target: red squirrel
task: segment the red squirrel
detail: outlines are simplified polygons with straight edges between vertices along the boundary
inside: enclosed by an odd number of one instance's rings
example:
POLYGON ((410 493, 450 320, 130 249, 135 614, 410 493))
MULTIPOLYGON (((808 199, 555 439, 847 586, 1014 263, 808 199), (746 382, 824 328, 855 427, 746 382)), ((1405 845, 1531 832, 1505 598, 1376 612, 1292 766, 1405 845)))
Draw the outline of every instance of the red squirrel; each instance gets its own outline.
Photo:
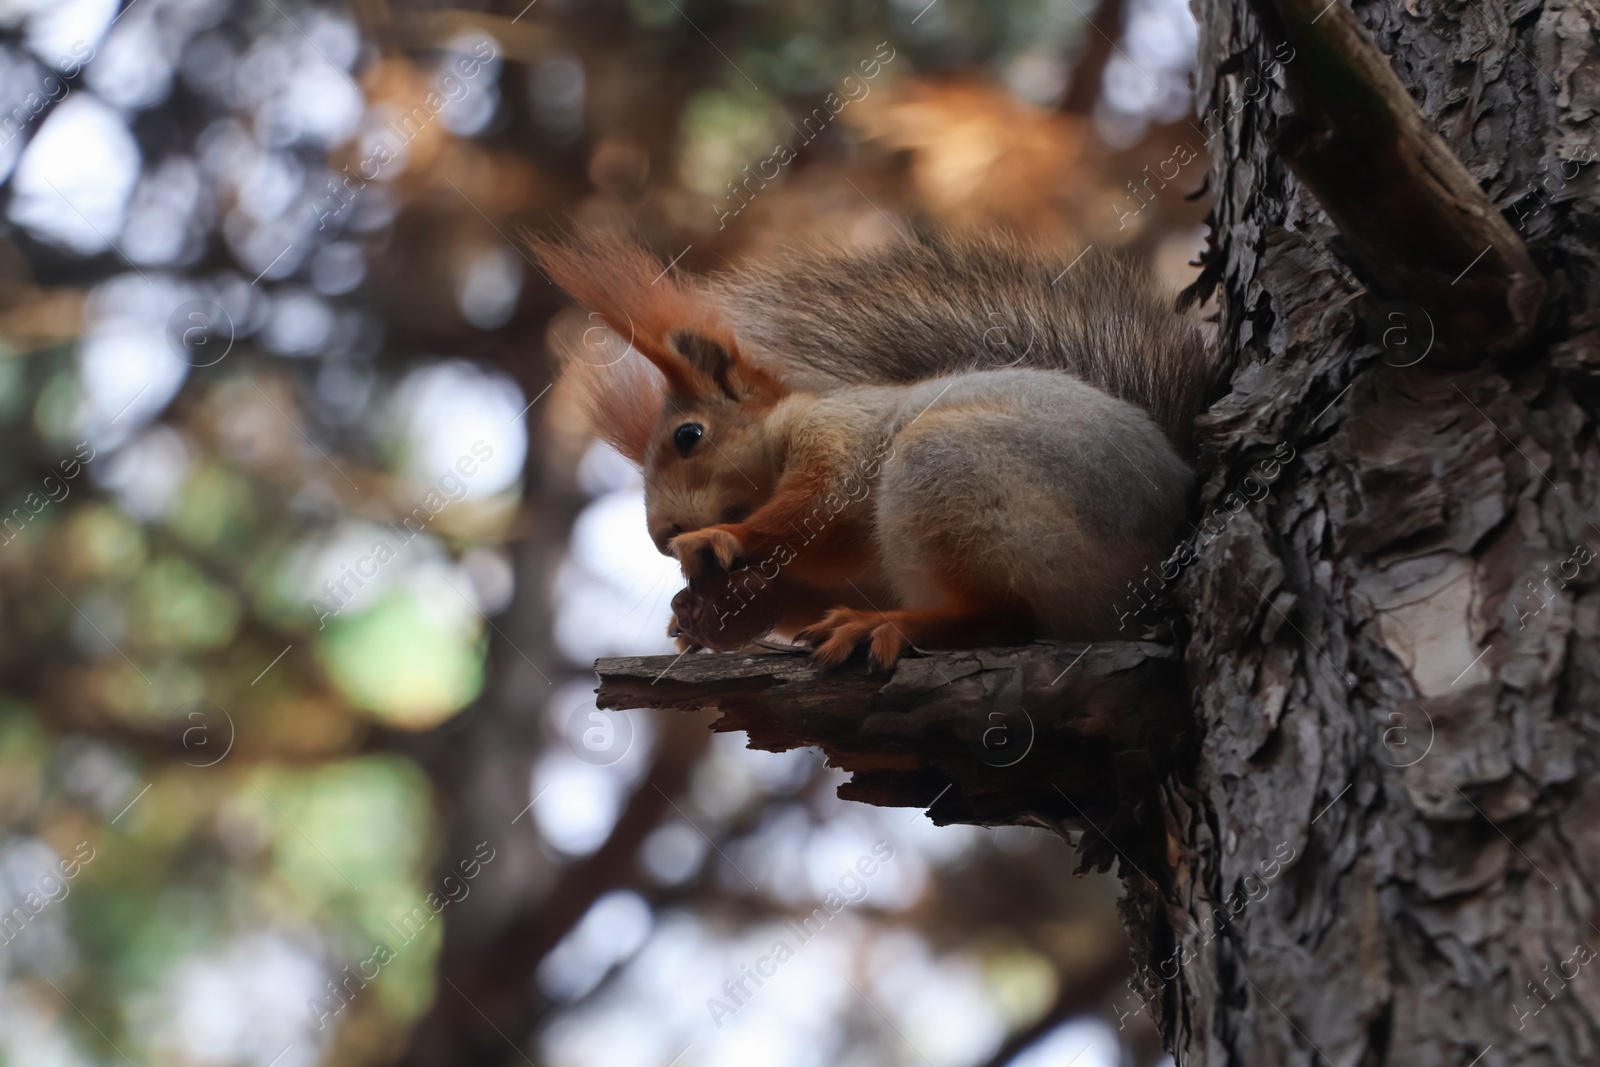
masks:
POLYGON ((1184 458, 1189 427, 1215 370, 1199 333, 1129 260, 1105 253, 1083 263, 994 237, 921 236, 861 250, 805 246, 709 279, 684 278, 644 249, 616 238, 589 235, 574 243, 540 242, 536 249, 550 277, 615 333, 608 359, 570 355, 564 377, 584 398, 595 432, 644 470, 647 528, 659 551, 678 559, 689 584, 675 599, 671 633, 686 648, 736 649, 769 631, 802 642, 822 664, 838 664, 864 644, 877 664, 889 666, 908 650, 954 649, 1052 639, 1097 640, 1118 633, 1117 599, 1127 583, 1158 563, 1183 534, 1193 473, 1184 458))

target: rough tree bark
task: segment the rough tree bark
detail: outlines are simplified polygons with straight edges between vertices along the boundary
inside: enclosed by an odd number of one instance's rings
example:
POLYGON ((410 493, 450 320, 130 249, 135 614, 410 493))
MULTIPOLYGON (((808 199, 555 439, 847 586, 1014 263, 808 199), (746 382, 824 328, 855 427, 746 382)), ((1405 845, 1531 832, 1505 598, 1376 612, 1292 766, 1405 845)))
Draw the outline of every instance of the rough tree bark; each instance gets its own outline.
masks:
POLYGON ((1589 545, 1600 547, 1600 453, 1595 442, 1597 253, 1596 10, 1579 4, 1415 1, 1347 8, 1287 0, 1202 0, 1201 85, 1212 87, 1203 111, 1222 107, 1284 42, 1297 50, 1274 84, 1237 110, 1214 152, 1217 247, 1207 273, 1222 290, 1221 343, 1236 362, 1232 390, 1208 418, 1204 504, 1212 510, 1264 454, 1285 441, 1297 450, 1267 499, 1232 516, 1178 589, 1190 630, 1185 657, 1204 736, 1193 779, 1168 794, 1174 879, 1162 915, 1179 951, 1154 962, 1156 999, 1171 1048, 1183 1064, 1582 1064, 1600 1057, 1600 978, 1588 963, 1600 946, 1594 875, 1600 872, 1600 784, 1594 779, 1600 612, 1589 545), (1468 188, 1384 162, 1385 148, 1412 135, 1366 112, 1377 79, 1342 80, 1359 48, 1395 74, 1422 122, 1466 168, 1468 188), (1364 136, 1323 124, 1339 113, 1360 112, 1364 136), (1540 309, 1522 242, 1548 284, 1540 309), (1481 188, 1490 211, 1450 201, 1481 188), (1461 220, 1443 229, 1408 222, 1453 213, 1461 220), (1342 164, 1318 146, 1354 145, 1342 164), (1261 874, 1293 850, 1273 881, 1261 874))
MULTIPOLYGON (((848 729, 796 696, 793 668, 705 657, 718 685, 652 698, 636 661, 600 665, 612 700, 718 705, 760 745, 819 743, 857 773, 855 792, 874 803, 935 803, 936 820, 1025 821, 1090 834, 1086 861, 1115 863, 1124 881, 1144 992, 1180 1065, 1565 1065, 1600 1062, 1600 781, 1595 776, 1600 687, 1600 447, 1594 430, 1600 398, 1600 129, 1600 12, 1569 0, 1414 0, 1355 8, 1313 0, 1199 0, 1201 116, 1213 155, 1215 236, 1198 293, 1216 295, 1229 388, 1204 419, 1198 559, 1175 582, 1185 683, 1151 682, 1145 707, 1192 703, 1194 720, 1161 720, 1195 745, 1163 746, 1125 724, 1097 756, 1145 755, 1144 796, 1110 788, 1088 767, 1082 723, 1106 712, 1060 707, 1039 717, 1046 764, 1012 767, 1012 793, 995 793, 984 761, 954 762, 950 741, 972 734, 991 711, 1040 706, 1031 678, 1071 650, 1046 650, 1036 665, 984 663, 970 692, 949 697, 896 675, 832 697, 857 710, 922 709, 895 726, 880 713, 848 729), (1062 805, 1040 785, 1065 785, 1062 805)), ((1159 660, 1121 645, 1105 655, 1159 660)))

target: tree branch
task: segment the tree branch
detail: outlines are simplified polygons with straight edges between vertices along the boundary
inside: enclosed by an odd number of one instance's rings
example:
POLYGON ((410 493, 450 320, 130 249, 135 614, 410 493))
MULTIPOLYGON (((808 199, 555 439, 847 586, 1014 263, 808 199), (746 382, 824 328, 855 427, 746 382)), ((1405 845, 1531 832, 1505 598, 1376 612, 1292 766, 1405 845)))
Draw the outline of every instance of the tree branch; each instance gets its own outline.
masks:
POLYGON ((1338 228, 1368 279, 1386 295, 1414 300, 1433 319, 1441 353, 1460 363, 1479 355, 1506 355, 1529 344, 1546 286, 1525 245, 1456 156, 1432 128, 1354 12, 1336 0, 1252 0, 1270 37, 1289 42, 1295 52, 1281 67, 1297 113, 1278 133, 1278 147, 1291 170, 1309 187, 1338 228))
POLYGON ((1071 68, 1068 88, 1060 107, 1063 112, 1090 115, 1101 93, 1105 71, 1117 42, 1122 38, 1125 27, 1125 0, 1101 0, 1092 15, 1085 20, 1085 27, 1080 31, 1083 42, 1071 68))
POLYGON ((831 671, 797 655, 735 653, 606 659, 598 662, 600 708, 722 711, 714 731, 747 731, 751 748, 775 751, 812 746, 822 748, 830 764, 853 773, 839 791, 840 797, 885 806, 924 806, 937 824, 1038 825, 1062 834, 1082 829, 1082 869, 1108 869, 1119 857, 1138 874, 1160 870, 1165 832, 1155 799, 1160 784, 1189 753, 1195 739, 1180 664, 1170 647, 1124 642, 1090 646, 1048 644, 944 653, 902 660, 889 674, 871 672, 857 662, 831 671))

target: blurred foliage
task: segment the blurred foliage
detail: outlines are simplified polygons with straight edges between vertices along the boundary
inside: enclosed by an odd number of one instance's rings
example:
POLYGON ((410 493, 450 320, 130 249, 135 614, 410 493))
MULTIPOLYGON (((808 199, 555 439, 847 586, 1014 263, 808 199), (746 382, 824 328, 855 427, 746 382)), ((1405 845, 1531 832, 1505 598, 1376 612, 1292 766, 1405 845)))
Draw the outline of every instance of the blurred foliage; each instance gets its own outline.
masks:
MULTIPOLYGON (((1165 8, 1139 39, 1158 42, 1120 98, 1076 1, 522 0, 457 8, 382 0, 0 0, 0 428, 0 728, 0 1064, 371 1064, 401 1058, 418 1021, 450 1034, 440 974, 514 973, 504 1058, 557 1065, 663 1063, 705 1025, 705 1003, 877 838, 899 851, 838 937, 792 964, 803 996, 771 998, 715 1051, 704 1042, 681 1063, 982 1063, 1007 1035, 1111 1009, 1121 950, 1106 882, 1067 880, 1071 856, 1045 835, 932 829, 912 814, 863 812, 837 802, 823 767, 707 743, 702 725, 636 721, 618 760, 594 759, 583 738, 625 727, 585 710, 588 656, 657 650, 671 580, 641 534, 635 477, 591 446, 552 381, 543 339, 573 316, 523 252, 525 234, 583 224, 633 229, 682 269, 708 269, 819 229, 866 241, 910 224, 1012 228, 1042 240, 1132 243, 1179 280, 1197 239, 1201 161, 1128 221, 1131 182, 1179 140, 1192 30, 1165 8), (519 914, 542 920, 532 959, 496 958, 519 914), (793 150, 777 177, 733 190, 781 144, 793 150), (854 971, 878 994, 865 1004, 821 976, 854 971), (510 810, 492 845, 462 829, 510 810), (1074 79, 1090 86, 1091 109, 1062 110, 1074 79)), ((1149 1061, 1149 1034, 1126 1047, 1149 1061)))

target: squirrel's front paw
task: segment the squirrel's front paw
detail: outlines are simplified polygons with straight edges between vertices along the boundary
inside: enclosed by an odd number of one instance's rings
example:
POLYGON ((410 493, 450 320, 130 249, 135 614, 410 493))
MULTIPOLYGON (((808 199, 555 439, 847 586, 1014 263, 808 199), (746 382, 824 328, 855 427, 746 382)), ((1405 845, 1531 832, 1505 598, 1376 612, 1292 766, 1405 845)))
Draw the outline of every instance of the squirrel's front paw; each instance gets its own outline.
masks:
POLYGON ((681 534, 668 544, 676 557, 686 578, 693 580, 712 569, 731 570, 743 555, 743 545, 737 536, 727 526, 713 526, 681 534))

